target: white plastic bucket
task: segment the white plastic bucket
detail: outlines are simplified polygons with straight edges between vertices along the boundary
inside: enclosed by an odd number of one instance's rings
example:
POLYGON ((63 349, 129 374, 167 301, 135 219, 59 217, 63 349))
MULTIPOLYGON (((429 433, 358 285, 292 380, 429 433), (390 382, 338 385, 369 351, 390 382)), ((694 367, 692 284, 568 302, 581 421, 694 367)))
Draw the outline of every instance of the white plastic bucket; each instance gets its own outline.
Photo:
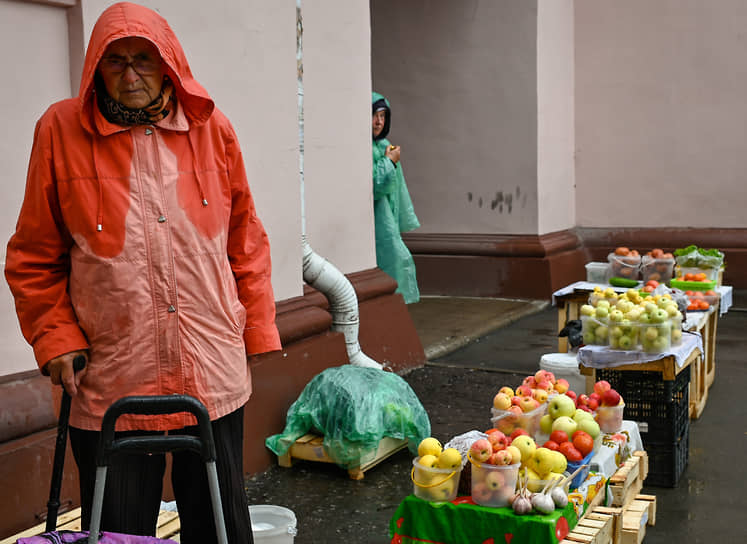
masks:
POLYGON ((296 525, 297 521, 294 513, 289 509, 281 506, 271 505, 249 505, 253 536, 256 544, 292 544, 297 533, 296 525))
POLYGON ((569 387, 578 395, 586 393, 586 378, 580 374, 578 367, 578 363, 575 355, 571 353, 550 353, 542 356, 540 362, 540 368, 553 373, 556 379, 563 378, 569 382, 569 387))

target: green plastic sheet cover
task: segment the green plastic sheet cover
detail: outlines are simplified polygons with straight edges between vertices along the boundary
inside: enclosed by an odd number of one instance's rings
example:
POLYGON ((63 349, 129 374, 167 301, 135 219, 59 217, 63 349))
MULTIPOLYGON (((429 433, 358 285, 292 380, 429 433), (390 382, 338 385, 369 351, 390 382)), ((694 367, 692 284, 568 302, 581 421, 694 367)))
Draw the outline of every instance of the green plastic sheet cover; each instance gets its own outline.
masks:
POLYGON ((372 460, 382 438, 408 439, 408 447, 414 455, 417 451, 417 446, 423 438, 430 436, 431 428, 428 415, 410 386, 399 375, 376 369, 346 365, 326 369, 312 379, 288 410, 285 428, 281 434, 271 436, 266 439, 266 446, 278 456, 284 455, 297 439, 311 431, 323 435, 323 446, 326 454, 338 465, 347 469, 358 467, 372 460))
POLYGON ((578 518, 571 504, 548 515, 531 514, 519 516, 513 513, 512 508, 494 508, 477 505, 468 497, 459 497, 452 502, 432 503, 410 495, 400 504, 390 522, 390 536, 392 544, 405 544, 426 542, 436 544, 486 543, 497 544, 510 543, 555 544, 562 540, 576 524, 578 518))

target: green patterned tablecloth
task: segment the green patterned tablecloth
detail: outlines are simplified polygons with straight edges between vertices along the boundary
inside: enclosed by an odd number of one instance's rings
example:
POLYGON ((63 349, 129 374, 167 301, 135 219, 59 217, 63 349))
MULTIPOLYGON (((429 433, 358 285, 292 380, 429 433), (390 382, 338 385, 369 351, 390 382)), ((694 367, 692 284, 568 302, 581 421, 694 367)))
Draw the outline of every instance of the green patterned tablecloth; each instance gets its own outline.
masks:
POLYGON ((390 522, 391 544, 409 544, 413 543, 446 544, 555 544, 562 540, 577 523, 578 517, 572 502, 563 510, 557 509, 550 515, 538 515, 534 514, 518 516, 509 508, 493 508, 476 505, 470 497, 458 497, 453 502, 439 503, 432 503, 410 495, 399 506, 390 522))

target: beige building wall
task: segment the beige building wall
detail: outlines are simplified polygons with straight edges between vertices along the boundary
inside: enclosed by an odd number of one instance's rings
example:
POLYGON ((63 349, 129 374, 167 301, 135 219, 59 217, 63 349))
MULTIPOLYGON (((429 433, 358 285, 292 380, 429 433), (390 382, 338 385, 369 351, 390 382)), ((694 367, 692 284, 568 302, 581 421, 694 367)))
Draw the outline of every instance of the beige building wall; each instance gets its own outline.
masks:
POLYGON ((372 68, 374 89, 390 99, 393 114, 390 141, 402 146, 402 164, 416 212, 422 225, 419 233, 538 233, 537 170, 538 138, 537 99, 537 0, 454 1, 404 2, 393 0, 371 0, 372 68))
POLYGON ((537 157, 538 231, 540 235, 575 227, 575 176, 574 153, 575 138, 574 129, 574 19, 573 0, 538 1, 537 28, 537 83, 538 153, 537 157))
MULTIPOLYGON (((277 301, 303 294, 300 239, 302 230, 298 148, 296 52, 296 0, 201 1, 197 0, 140 0, 142 4, 159 12, 168 20, 185 50, 193 72, 233 123, 238 134, 258 212, 270 236, 273 262, 273 283, 277 301)), ((367 0, 306 0, 303 5, 306 22, 306 189, 307 229, 313 248, 346 274, 375 266, 371 193, 370 120, 370 40, 367 0)), ((7 128, 0 140, 0 159, 4 165, 0 188, 7 211, 0 220, 0 234, 4 265, 5 243, 12 233, 22 197, 34 123, 52 102, 77 94, 83 55, 94 23, 104 9, 115 2, 107 0, 49 1, 0 0, 0 42, 7 53, 0 61, 4 74, 15 74, 0 86, 0 112, 7 128)), ((36 368, 30 350, 20 335, 9 290, 3 280, 0 291, 0 375, 36 368)))
POLYGON ((747 221, 744 214, 747 128, 747 40, 747 3, 742 0, 628 0, 575 0, 576 69, 575 75, 576 141, 576 195, 577 225, 587 227, 746 227, 747 221))

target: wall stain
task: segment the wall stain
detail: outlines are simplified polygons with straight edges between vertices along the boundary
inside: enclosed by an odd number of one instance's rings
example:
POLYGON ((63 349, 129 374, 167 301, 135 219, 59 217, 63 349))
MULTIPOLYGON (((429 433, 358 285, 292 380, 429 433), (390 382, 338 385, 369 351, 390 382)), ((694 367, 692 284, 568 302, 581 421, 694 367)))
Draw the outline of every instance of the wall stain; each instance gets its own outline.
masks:
MULTIPOLYGON (((527 194, 521 195, 520 187, 516 187, 516 197, 510 192, 496 191, 493 198, 489 202, 490 209, 494 211, 497 209, 498 213, 503 214, 505 209, 506 213, 510 214, 512 213, 514 204, 521 202, 522 206, 526 205, 527 194)), ((487 199, 484 200, 482 196, 476 196, 473 192, 469 191, 467 194, 467 201, 471 203, 475 200, 478 207, 482 208, 484 203, 487 208, 487 199)))
POLYGON ((483 198, 481 197, 479 197, 478 203, 478 207, 480 207, 480 209, 483 205, 483 198))
POLYGON ((468 192, 467 194, 467 198, 468 202, 472 202, 473 198, 473 196, 472 192, 468 192))

